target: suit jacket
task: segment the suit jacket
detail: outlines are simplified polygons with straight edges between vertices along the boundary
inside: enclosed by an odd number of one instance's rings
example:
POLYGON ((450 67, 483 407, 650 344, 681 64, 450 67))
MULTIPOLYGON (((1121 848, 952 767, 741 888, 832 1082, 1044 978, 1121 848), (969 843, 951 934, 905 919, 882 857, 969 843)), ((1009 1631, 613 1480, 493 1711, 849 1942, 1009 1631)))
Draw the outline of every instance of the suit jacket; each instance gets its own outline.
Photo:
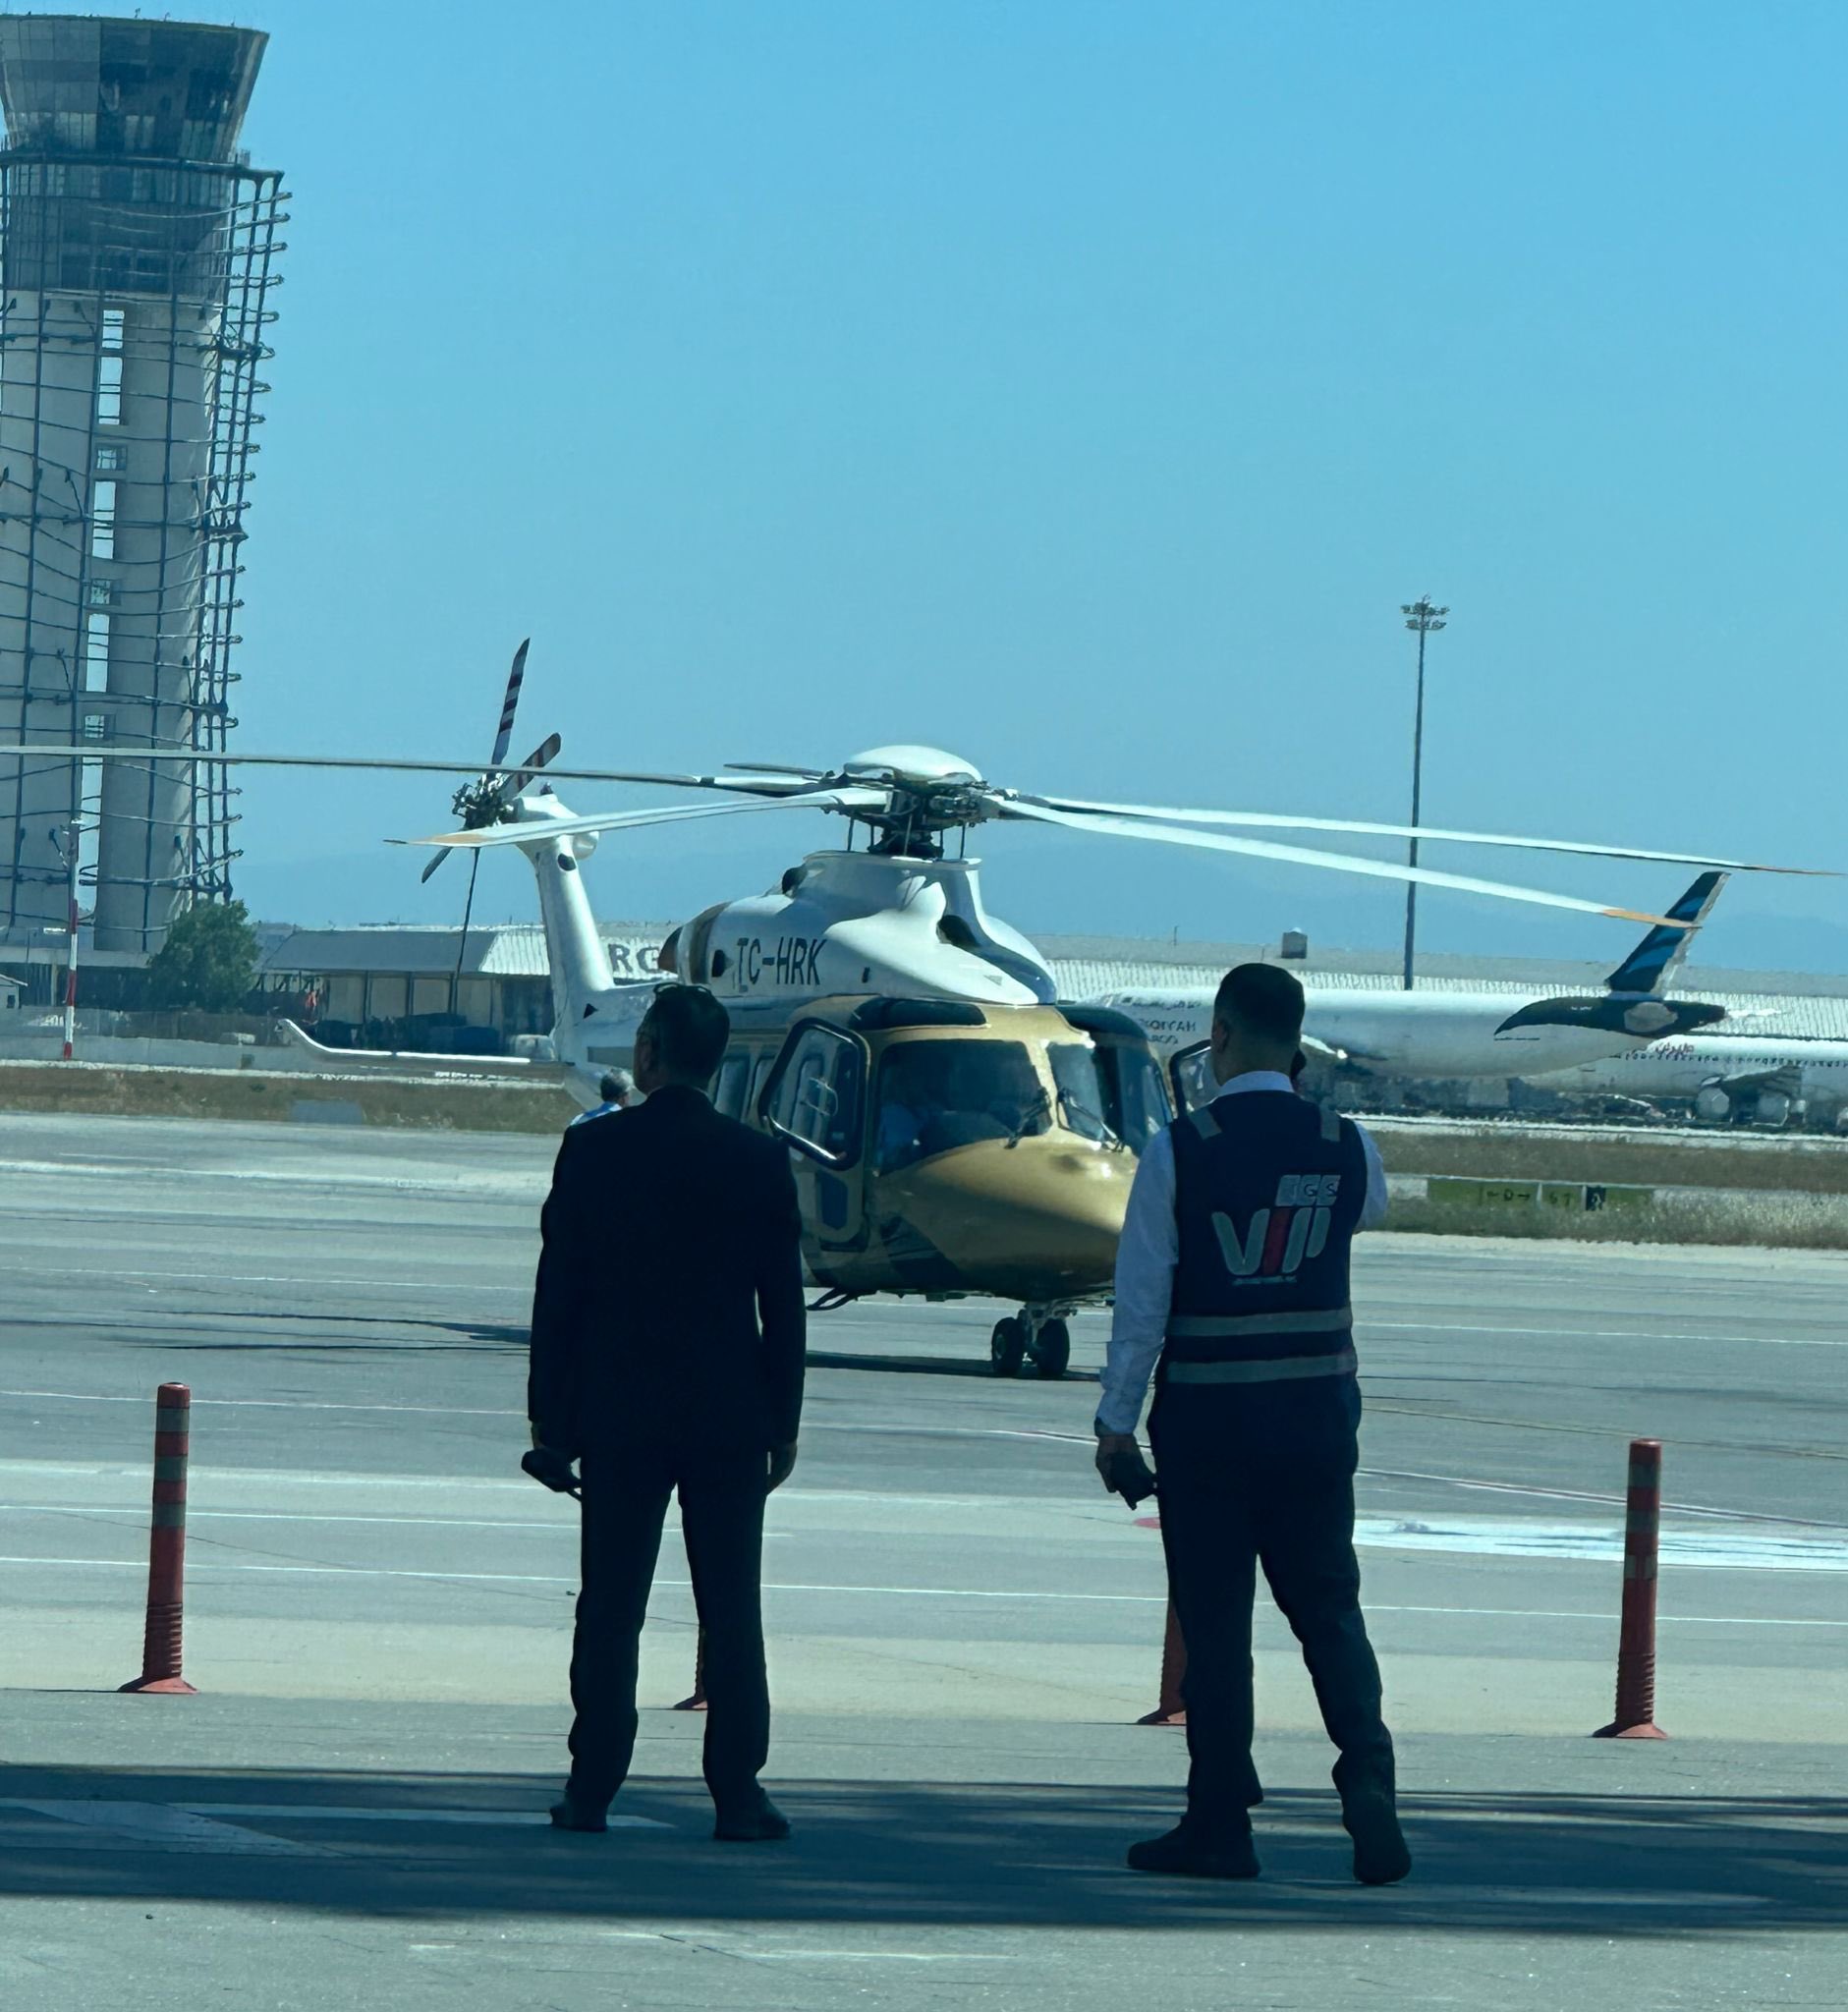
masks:
POLYGON ((763 1448, 793 1442, 798 1434, 804 1380, 806 1324, 797 1196, 786 1147, 722 1115, 698 1090, 668 1086, 636 1107, 566 1129, 544 1212, 530 1346, 529 1412, 537 1439, 573 1454, 646 1435, 686 1452, 763 1448))

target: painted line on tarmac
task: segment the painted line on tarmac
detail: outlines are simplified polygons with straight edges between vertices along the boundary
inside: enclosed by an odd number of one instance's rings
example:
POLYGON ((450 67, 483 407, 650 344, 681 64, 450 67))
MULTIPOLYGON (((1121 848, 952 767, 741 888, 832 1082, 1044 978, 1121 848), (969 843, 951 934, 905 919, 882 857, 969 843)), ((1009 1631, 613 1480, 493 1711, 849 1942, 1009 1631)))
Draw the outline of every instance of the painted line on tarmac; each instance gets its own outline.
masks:
MULTIPOLYGON (((301 1167, 268 1169, 186 1166, 180 1176, 188 1183, 204 1180, 283 1186, 309 1191, 350 1191, 423 1196, 446 1201, 503 1201, 521 1202, 542 1198, 548 1181, 544 1171, 470 1174, 466 1170, 419 1175, 330 1173, 324 1165, 305 1160, 301 1167)), ((95 1163, 0 1159, 0 1175, 23 1174, 36 1177, 67 1175, 127 1181, 171 1179, 171 1170, 157 1163, 95 1163)))
MULTIPOLYGON (((1363 1467, 1357 1470, 1359 1478, 1441 1483, 1469 1490, 1510 1494, 1528 1498, 1564 1500, 1622 1508, 1627 1498, 1620 1494, 1553 1488, 1411 1471, 1378 1470, 1363 1467)), ((1665 1501, 1661 1507, 1668 1513, 1719 1520, 1778 1525, 1817 1530, 1839 1531, 1845 1526, 1830 1522, 1665 1501)))
POLYGON ((151 1280, 220 1284, 247 1284, 361 1288, 368 1291, 393 1290, 425 1293, 500 1293, 531 1297, 532 1286, 523 1284, 495 1285, 445 1280, 437 1281, 344 1277, 159 1271, 137 1269, 102 1269, 91 1267, 48 1267, 0 1265, 0 1277, 151 1280))
MULTIPOLYGON (((237 1817, 248 1819, 303 1821, 373 1821, 479 1826, 551 1825, 549 1811, 507 1811, 468 1809, 388 1808, 329 1805, 261 1805, 226 1802, 170 1806, 181 1813, 208 1818, 237 1817)), ((610 1828, 673 1828, 665 1820, 611 1812, 606 1819, 610 1828)))
MULTIPOLYGON (((165 1805, 130 1801, 0 1799, 0 1807, 19 1810, 120 1839, 125 1849, 157 1845, 226 1855, 317 1857, 334 1855, 321 1845, 285 1839, 219 1820, 199 1812, 165 1805)), ((59 1849, 55 1832, 36 1840, 43 1850, 59 1849)))
POLYGON ((1518 1338, 1683 1343, 1762 1344, 1783 1346, 1840 1348, 1848 1345, 1848 1341, 1827 1337, 1804 1337, 1770 1334, 1700 1334, 1639 1330, 1590 1330, 1574 1327, 1519 1327, 1446 1321, 1395 1321, 1362 1316, 1355 1325, 1362 1336, 1371 1331, 1428 1332, 1500 1335, 1518 1338))
MULTIPOLYGON (((1013 1602, 1166 1605, 1166 1593, 1121 1593, 833 1585, 768 1581, 762 1586, 765 1593, 932 1598, 1013 1602)), ((575 1588, 581 1583, 576 1575, 460 1573, 373 1567, 201 1562, 188 1565, 190 1574, 294 1576, 405 1580, 441 1583, 510 1585, 575 1588)), ((1611 1611, 1506 1609, 1484 1607, 1369 1602, 1367 1612, 1438 1616, 1571 1620, 1609 1625, 1618 1618, 1611 1611)), ((1658 1618, 1663 1626, 1766 1627, 1848 1631, 1848 1619, 1677 1615, 1663 1615, 1658 1618)), ((145 1561, 0 1555, 0 1567, 98 1570, 144 1574, 145 1561)), ((656 1590, 692 1591, 691 1580, 656 1578, 656 1590)))
MULTIPOLYGON (((1501 1557, 1608 1562, 1622 1558, 1624 1539, 1621 1530, 1584 1525, 1546 1525, 1514 1518, 1433 1523, 1423 1519, 1363 1517, 1356 1522, 1355 1541, 1360 1547, 1501 1557)), ((1695 1570, 1848 1571, 1848 1541, 1798 1537, 1664 1532, 1660 1540, 1664 1561, 1695 1570)), ((395 1529, 490 1531, 570 1538, 572 1529, 535 1505, 532 1517, 521 1520, 237 1509, 193 1509, 189 1520, 395 1529)), ((140 1505, 0 1502, 0 1514, 88 1519, 106 1527, 140 1526, 140 1505)), ((800 1497, 804 1502, 991 1511, 989 1499, 843 1494, 810 1491, 800 1497)), ((791 1540, 809 1533, 785 1530, 768 1534, 791 1540)), ((227 1548, 246 1548, 218 1538, 227 1548)))

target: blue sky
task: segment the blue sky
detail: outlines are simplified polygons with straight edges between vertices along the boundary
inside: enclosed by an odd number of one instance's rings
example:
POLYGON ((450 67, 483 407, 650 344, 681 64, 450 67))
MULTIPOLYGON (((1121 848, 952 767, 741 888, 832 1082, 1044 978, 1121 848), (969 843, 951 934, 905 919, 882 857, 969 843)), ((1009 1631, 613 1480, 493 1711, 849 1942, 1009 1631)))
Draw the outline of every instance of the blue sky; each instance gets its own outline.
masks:
MULTIPOLYGON (((1427 817, 1834 866, 1842 857, 1844 476, 1848 11, 1832 5, 1058 4, 429 4, 270 0, 254 12, 273 36, 245 139, 293 190, 243 625, 242 746, 485 754, 512 644, 534 637, 519 744, 557 726, 580 760, 702 769, 731 758, 825 762, 894 738, 947 744, 1000 782, 1129 800, 1402 817, 1408 793, 1412 650, 1397 606, 1428 589, 1454 613, 1432 649, 1427 817)), ((989 902, 1024 927, 1390 943, 1400 898, 1369 883, 1012 829, 987 837, 989 902)), ((462 888, 373 842, 445 822, 441 786, 262 779, 247 786, 242 892, 269 918, 450 921, 462 888)), ((590 874, 602 914, 663 916, 760 888, 831 827, 808 816, 605 841, 590 874)), ((1703 945, 1708 961, 1848 969, 1848 895, 1833 882, 1736 883, 1703 945)), ((1626 925, 1433 895, 1420 909, 1429 947, 1619 956, 1626 925)), ((1678 892, 1677 870, 1455 852, 1442 863, 1644 905, 1678 892)), ((481 914, 530 914, 524 866, 507 857, 483 867, 481 914)), ((579 809, 640 800, 581 789, 579 809)))

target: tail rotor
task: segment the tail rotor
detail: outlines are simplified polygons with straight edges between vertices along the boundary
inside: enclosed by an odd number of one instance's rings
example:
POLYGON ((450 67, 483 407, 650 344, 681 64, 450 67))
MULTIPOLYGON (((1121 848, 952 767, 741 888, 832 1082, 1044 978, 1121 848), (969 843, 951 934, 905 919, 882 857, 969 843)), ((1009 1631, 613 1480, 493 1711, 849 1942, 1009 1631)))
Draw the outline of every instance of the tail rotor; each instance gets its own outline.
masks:
MULTIPOLYGON (((476 830, 507 820, 519 796, 562 750, 561 737, 554 733, 541 742, 515 770, 504 766, 525 675, 531 639, 524 640, 515 651, 488 768, 456 791, 451 810, 463 830, 476 830)), ((452 1009, 463 971, 481 851, 472 848, 470 872, 452 987, 452 1009)), ((455 848, 445 847, 434 854, 420 876, 425 884, 455 848)))

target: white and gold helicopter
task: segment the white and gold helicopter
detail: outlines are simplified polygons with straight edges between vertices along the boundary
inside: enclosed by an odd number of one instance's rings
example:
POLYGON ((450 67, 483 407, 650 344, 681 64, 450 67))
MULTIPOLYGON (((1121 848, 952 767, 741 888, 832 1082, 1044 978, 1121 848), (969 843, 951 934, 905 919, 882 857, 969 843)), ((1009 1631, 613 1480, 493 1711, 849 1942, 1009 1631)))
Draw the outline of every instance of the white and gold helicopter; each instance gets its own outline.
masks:
MULTIPOLYGON (((931 746, 877 747, 829 769, 757 764, 702 775, 556 767, 556 735, 517 765, 504 764, 526 646, 517 657, 492 759, 454 799, 462 828, 412 843, 439 848, 424 876, 450 852, 516 847, 532 865, 550 962, 557 1058, 587 1105, 604 1069, 631 1060, 635 1033, 660 979, 617 982, 580 871, 602 833, 733 814, 812 810, 847 819, 846 845, 808 854, 769 893, 710 906, 675 929, 660 953, 662 976, 708 986, 730 1008, 734 1034, 712 1090, 718 1107, 786 1141, 795 1156, 809 1270, 827 1307, 873 1294, 996 1298, 1019 1305, 990 1335, 994 1372, 1063 1374, 1070 1352, 1068 1314, 1106 1294, 1137 1154, 1171 1115, 1164 1076, 1140 1026, 1107 1008, 1059 1003, 1052 975, 1029 938, 987 913, 968 833, 990 823, 1018 823, 1200 849, 1507 898, 1638 923, 1664 919, 1596 901, 1251 836, 1262 829, 1406 838, 1407 826, 1237 810, 1169 810, 1031 794, 989 783, 974 765, 931 746), (552 791, 557 781, 663 786, 704 792, 701 802, 577 816, 552 791)), ((1419 838, 1738 869, 1742 864, 1678 853, 1421 827, 1419 838)), ((238 754, 200 756, 182 759, 456 774, 468 765, 420 759, 238 754)), ((148 759, 147 750, 0 748, 0 759, 25 754, 148 759)))

